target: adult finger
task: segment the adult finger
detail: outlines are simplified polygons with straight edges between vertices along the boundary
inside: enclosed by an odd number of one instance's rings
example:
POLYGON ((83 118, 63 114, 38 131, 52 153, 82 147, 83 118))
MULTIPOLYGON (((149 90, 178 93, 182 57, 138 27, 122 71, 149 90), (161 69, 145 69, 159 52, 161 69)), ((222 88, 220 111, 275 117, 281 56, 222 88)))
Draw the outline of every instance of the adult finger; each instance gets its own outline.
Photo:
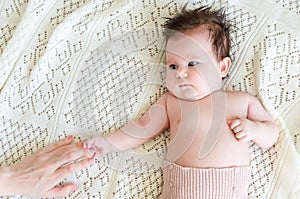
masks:
POLYGON ((53 178, 55 179, 62 180, 68 176, 69 175, 75 172, 83 169, 89 166, 94 162, 95 156, 95 155, 90 158, 83 159, 76 162, 71 163, 60 168, 56 170, 54 174, 53 173, 53 178))
MULTIPOLYGON (((50 175, 52 176, 48 176, 47 182, 48 180, 48 185, 47 185, 50 189, 50 187, 54 187, 47 191, 46 195, 54 195, 67 194, 71 192, 72 191, 69 186, 76 186, 73 184, 68 184, 68 186, 64 185, 65 186, 57 186, 59 182, 63 181, 66 177, 76 172, 77 171, 85 168, 92 164, 94 161, 94 156, 91 158, 85 159, 80 161, 71 163, 63 167, 59 168, 50 175)), ((43 196, 45 195, 44 193, 43 196)))
POLYGON ((82 143, 75 143, 70 145, 62 147, 52 152, 51 156, 55 163, 56 168, 62 167, 64 165, 68 164, 68 163, 76 161, 80 159, 84 159, 93 157, 94 153, 88 149, 83 149, 82 147, 82 143))
POLYGON ((71 144, 74 140, 74 136, 70 135, 72 136, 69 136, 58 141, 46 147, 41 150, 42 153, 48 153, 53 151, 63 146, 65 146, 71 144))
POLYGON ((46 192, 44 197, 63 197, 68 196, 68 195, 76 190, 77 190, 78 186, 74 184, 70 183, 62 186, 56 186, 51 189, 50 190, 46 192))

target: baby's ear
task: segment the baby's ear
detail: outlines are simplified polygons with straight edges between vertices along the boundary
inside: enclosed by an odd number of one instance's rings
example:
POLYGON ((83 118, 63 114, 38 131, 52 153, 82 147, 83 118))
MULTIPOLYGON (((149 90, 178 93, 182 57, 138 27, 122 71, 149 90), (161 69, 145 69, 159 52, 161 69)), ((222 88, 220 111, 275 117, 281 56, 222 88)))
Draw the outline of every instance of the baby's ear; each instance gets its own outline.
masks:
POLYGON ((220 62, 220 72, 222 77, 226 77, 229 71, 229 69, 231 65, 231 59, 228 57, 223 58, 220 62))

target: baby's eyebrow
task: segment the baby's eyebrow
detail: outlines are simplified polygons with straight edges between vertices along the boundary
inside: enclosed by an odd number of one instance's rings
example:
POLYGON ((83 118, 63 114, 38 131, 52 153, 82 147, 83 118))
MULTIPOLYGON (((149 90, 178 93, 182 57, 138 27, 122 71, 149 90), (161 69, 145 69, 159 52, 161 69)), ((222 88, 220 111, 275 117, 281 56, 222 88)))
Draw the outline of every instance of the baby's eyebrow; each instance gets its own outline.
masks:
POLYGON ((196 59, 195 60, 202 58, 199 56, 192 56, 187 58, 190 60, 196 59))

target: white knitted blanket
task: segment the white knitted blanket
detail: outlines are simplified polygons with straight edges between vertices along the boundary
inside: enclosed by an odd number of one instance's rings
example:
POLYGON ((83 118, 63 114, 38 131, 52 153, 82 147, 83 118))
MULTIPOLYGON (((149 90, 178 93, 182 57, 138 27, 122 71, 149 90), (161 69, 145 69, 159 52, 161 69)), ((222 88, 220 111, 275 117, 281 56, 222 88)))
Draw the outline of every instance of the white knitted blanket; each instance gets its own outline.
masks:
MULTIPOLYGON (((130 120, 140 116, 166 91, 164 81, 164 43, 161 33, 161 26, 167 17, 174 15, 187 1, 174 0, 0 0, 0 165, 8 165, 16 162, 35 151, 68 135, 73 134, 80 140, 99 134, 105 134, 119 128, 130 120)), ((246 0, 196 0, 188 2, 188 7, 193 8, 203 5, 212 5, 217 8, 221 6, 226 7, 226 11, 234 26, 232 33, 233 47, 232 51, 233 63, 228 81, 224 82, 226 90, 241 90, 256 95, 265 107, 276 119, 281 129, 279 142, 269 150, 262 150, 252 144, 250 149, 252 170, 249 198, 300 198, 300 130, 300 96, 300 2, 296 0, 266 0, 262 1, 246 0)), ((98 160, 91 166, 65 179, 66 182, 73 181, 80 185, 79 189, 68 197, 77 199, 108 198, 157 198, 162 190, 162 180, 161 163, 164 157, 168 136, 168 131, 135 150, 113 154, 98 160)), ((27 198, 23 196, 14 196, 10 198, 27 198)))

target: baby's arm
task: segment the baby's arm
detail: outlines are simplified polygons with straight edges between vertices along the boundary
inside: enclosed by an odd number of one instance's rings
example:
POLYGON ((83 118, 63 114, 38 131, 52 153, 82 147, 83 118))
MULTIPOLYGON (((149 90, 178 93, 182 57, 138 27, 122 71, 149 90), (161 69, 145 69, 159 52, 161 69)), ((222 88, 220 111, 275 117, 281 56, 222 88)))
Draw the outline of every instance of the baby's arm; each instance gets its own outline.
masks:
POLYGON ((104 136, 100 135, 85 141, 84 143, 84 147, 95 151, 99 155, 103 156, 110 152, 114 152, 122 150, 127 150, 138 146, 148 141, 157 135, 165 130, 169 126, 168 118, 165 105, 166 101, 167 94, 165 94, 139 119, 128 123, 119 130, 108 134, 104 136))
POLYGON ((259 146, 259 147, 266 148, 270 147, 275 144, 278 138, 279 134, 279 130, 277 126, 268 112, 264 109, 260 103, 254 96, 248 95, 248 105, 247 118, 240 118, 227 122, 238 140, 242 142, 250 141, 251 140, 259 146))

